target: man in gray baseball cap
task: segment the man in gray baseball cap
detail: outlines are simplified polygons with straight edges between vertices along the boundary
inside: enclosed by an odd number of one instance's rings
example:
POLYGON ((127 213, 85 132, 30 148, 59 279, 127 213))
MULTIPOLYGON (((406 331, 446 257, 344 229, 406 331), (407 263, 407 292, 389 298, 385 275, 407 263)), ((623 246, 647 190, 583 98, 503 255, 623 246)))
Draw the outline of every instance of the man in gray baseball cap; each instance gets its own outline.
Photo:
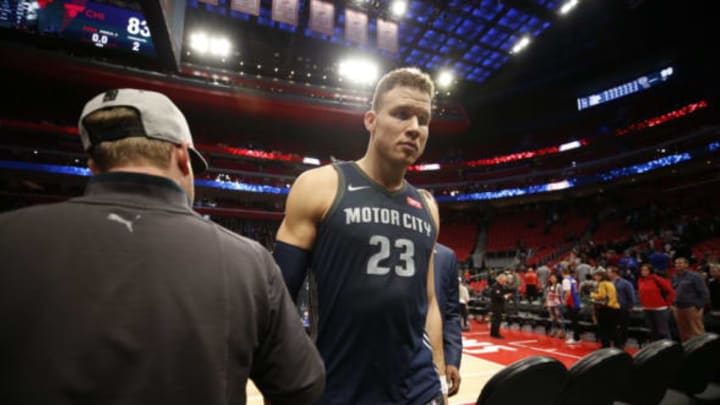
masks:
POLYGON ((247 379, 251 379, 272 405, 314 403, 324 389, 325 368, 315 346, 307 336, 275 262, 260 244, 235 234, 201 217, 192 210, 194 171, 204 170, 208 165, 193 145, 187 122, 175 105, 161 93, 123 88, 102 93, 86 104, 79 122, 82 143, 89 156, 88 163, 93 172, 84 195, 58 204, 31 207, 0 215, 0 314, 4 331, 0 336, 0 399, 7 404, 69 404, 82 403, 143 404, 245 404, 247 379))
MULTIPOLYGON (((208 164, 201 154, 195 149, 189 127, 183 114, 167 96, 156 92, 132 89, 118 89, 105 92, 98 95, 88 102, 83 109, 79 123, 79 131, 84 150, 93 156, 98 145, 123 139, 134 138, 144 138, 158 140, 174 145, 187 153, 192 170, 196 174, 208 170, 208 164), (106 116, 117 114, 127 117, 121 120, 123 125, 112 125, 113 120, 107 121, 106 116)), ((142 141, 128 143, 150 144, 142 141)), ((194 194, 194 190, 188 193, 191 198, 194 194)), ((95 159, 91 159, 91 170, 93 165, 95 159)))

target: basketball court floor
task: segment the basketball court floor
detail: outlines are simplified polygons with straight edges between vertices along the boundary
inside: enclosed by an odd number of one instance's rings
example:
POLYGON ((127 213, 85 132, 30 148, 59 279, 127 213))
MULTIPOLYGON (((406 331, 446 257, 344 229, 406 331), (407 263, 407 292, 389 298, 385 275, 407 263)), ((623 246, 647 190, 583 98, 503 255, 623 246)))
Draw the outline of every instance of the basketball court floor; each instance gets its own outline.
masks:
MULTIPOLYGON (((485 384, 494 374, 505 366, 524 358, 531 356, 549 356, 557 359, 569 367, 587 354, 599 348, 599 343, 586 341, 572 345, 566 344, 564 339, 550 337, 543 334, 506 329, 500 330, 506 339, 501 339, 490 338, 488 324, 474 322, 471 331, 463 333, 463 353, 460 371, 462 379, 460 390, 458 394, 450 398, 450 405, 470 405, 475 403, 480 392, 485 384)), ((248 382, 248 404, 257 405, 263 404, 262 396, 252 384, 248 382)), ((627 348, 628 353, 633 354, 637 349, 627 348)))

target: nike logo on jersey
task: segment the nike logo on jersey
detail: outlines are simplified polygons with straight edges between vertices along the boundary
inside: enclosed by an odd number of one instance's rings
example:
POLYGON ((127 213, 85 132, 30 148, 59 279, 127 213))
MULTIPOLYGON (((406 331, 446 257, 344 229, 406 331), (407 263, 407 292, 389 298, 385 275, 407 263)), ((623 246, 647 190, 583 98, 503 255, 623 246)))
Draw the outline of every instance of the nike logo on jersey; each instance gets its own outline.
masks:
POLYGON ((347 190, 351 192, 361 190, 370 188, 370 186, 357 186, 355 187, 349 184, 347 190))

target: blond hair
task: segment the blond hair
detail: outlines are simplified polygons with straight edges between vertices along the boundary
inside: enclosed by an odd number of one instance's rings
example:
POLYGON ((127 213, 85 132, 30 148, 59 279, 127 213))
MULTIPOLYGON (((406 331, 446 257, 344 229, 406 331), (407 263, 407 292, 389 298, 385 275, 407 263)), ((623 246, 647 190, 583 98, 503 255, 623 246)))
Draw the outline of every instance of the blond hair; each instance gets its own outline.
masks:
MULTIPOLYGON (((89 153, 97 168, 103 173, 115 167, 131 164, 147 164, 162 169, 167 169, 171 162, 171 153, 174 147, 172 143, 148 138, 141 136, 132 136, 116 140, 102 142, 92 147, 89 153)), ((136 111, 126 107, 116 107, 97 111, 89 115, 82 122, 87 127, 92 127, 94 131, 100 132, 120 127, 129 126, 141 127, 141 123, 136 111)))
POLYGON ((378 82, 373 95, 372 104, 372 110, 377 111, 380 109, 382 96, 396 87, 407 87, 419 90, 429 95, 430 99, 433 99, 435 92, 435 86, 431 77, 427 74, 416 68, 411 68, 405 67, 393 70, 385 74, 378 82))

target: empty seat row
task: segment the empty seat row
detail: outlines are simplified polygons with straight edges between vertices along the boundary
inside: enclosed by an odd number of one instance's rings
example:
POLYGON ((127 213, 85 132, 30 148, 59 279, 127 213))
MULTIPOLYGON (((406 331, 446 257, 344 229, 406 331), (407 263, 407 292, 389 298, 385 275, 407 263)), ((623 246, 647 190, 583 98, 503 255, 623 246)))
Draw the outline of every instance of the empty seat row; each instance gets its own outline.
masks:
POLYGON ((658 341, 648 345, 631 357, 627 352, 614 348, 600 349, 585 356, 568 369, 558 360, 543 356, 533 356, 516 362, 499 371, 487 382, 477 400, 478 405, 518 404, 549 405, 699 405, 720 404, 720 336, 710 333, 690 339, 683 344, 667 340, 658 341))

